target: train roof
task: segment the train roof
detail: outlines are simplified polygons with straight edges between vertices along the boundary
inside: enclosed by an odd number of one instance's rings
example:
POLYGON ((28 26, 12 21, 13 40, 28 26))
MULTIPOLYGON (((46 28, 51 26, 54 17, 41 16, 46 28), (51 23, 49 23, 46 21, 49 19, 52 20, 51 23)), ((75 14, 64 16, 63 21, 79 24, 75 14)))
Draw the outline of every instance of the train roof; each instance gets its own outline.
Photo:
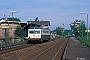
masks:
POLYGON ((40 28, 43 30, 51 30, 48 28, 40 28))
POLYGON ((40 29, 45 30, 49 30, 49 28, 44 28, 37 26, 32 26, 28 28, 31 29, 40 29))
POLYGON ((41 25, 42 27, 42 25, 46 26, 50 26, 50 21, 28 21, 26 22, 30 22, 37 25, 41 25))
POLYGON ((29 29, 41 29, 41 27, 37 26, 33 26, 29 27, 29 29))

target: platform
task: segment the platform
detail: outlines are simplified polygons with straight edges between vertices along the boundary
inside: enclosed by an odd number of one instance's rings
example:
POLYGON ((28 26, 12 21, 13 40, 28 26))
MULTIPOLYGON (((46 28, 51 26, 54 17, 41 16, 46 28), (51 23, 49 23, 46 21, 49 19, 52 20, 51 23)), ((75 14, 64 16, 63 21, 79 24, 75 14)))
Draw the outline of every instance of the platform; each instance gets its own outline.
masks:
POLYGON ((71 37, 69 41, 66 49, 65 48, 65 52, 64 55, 63 60, 90 60, 90 47, 85 46, 78 40, 73 37, 71 37))

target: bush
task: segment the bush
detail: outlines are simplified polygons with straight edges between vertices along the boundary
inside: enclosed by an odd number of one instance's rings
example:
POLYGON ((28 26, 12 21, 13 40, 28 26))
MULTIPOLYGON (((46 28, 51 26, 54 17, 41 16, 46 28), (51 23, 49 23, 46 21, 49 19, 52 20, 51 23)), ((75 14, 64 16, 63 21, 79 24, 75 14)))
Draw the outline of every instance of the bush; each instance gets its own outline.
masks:
POLYGON ((89 48, 90 46, 90 39, 87 40, 85 36, 84 38, 79 38, 79 39, 83 44, 84 45, 88 46, 89 48))

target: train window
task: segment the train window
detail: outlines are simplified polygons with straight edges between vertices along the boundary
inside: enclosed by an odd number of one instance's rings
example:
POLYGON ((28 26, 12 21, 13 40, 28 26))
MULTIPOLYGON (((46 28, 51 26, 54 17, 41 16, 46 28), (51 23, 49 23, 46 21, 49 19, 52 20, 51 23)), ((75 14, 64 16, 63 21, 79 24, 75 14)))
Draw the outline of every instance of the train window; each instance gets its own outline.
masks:
POLYGON ((40 34, 40 30, 32 30, 28 33, 33 34, 40 34))
POLYGON ((34 32, 35 31, 31 31, 29 32, 33 34, 34 32))
POLYGON ((41 32, 39 31, 35 31, 36 34, 39 34, 41 32))
POLYGON ((43 31, 43 33, 49 33, 49 31, 43 31))

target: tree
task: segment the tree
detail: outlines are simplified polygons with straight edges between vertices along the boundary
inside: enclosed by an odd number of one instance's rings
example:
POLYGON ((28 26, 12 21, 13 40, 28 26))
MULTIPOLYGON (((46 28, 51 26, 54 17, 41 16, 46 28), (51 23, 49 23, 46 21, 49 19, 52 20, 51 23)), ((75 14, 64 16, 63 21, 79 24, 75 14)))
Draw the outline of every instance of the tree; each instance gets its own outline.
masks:
POLYGON ((64 34, 66 35, 71 34, 71 31, 69 30, 64 30, 64 34))
POLYGON ((85 32, 86 28, 85 23, 83 20, 76 20, 70 24, 71 29, 73 33, 73 35, 74 33, 76 37, 81 36, 79 37, 83 36, 81 37, 85 36, 85 32))
POLYGON ((56 31, 57 35, 62 35, 63 29, 62 27, 56 27, 56 31))
POLYGON ((35 21, 39 21, 37 16, 35 19, 35 21))
POLYGON ((24 28, 20 26, 17 26, 15 32, 15 36, 23 38, 24 36, 24 28))
POLYGON ((65 30, 61 27, 55 27, 57 28, 53 30, 54 33, 55 31, 57 35, 64 36, 70 34, 72 32, 69 30, 65 30))
POLYGON ((8 18, 9 21, 14 21, 21 22, 19 18, 8 18))

